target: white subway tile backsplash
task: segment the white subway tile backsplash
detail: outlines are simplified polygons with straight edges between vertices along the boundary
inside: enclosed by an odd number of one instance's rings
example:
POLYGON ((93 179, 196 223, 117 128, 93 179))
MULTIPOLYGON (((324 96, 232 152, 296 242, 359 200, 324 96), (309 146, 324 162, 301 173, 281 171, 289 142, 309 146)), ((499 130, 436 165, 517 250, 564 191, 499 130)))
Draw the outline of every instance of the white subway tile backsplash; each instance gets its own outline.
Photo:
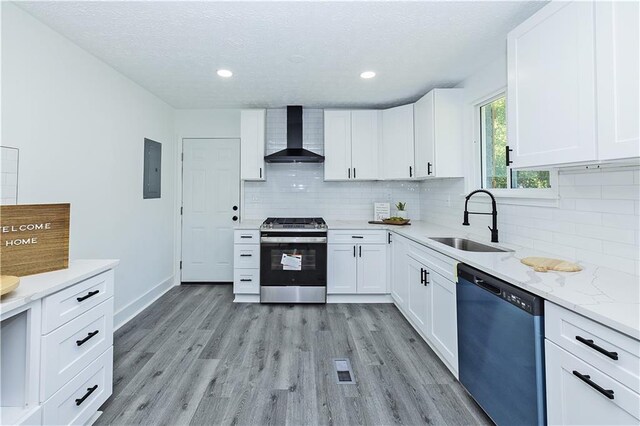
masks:
MULTIPOLYGON (((559 188, 559 201, 557 207, 539 207, 502 204, 498 198, 498 224, 501 242, 511 243, 540 250, 567 259, 587 262, 631 273, 638 274, 639 255, 640 203, 638 195, 640 189, 638 185, 640 170, 636 167, 621 167, 608 169, 560 171, 558 178, 559 188)), ((465 192, 464 179, 431 180, 421 184, 421 217, 426 220, 469 232, 477 238, 488 242, 490 235, 486 227, 490 220, 472 216, 470 227, 461 227, 459 222, 464 208, 463 198, 459 195, 465 192)), ((488 204, 475 203, 473 208, 488 209, 488 204)))

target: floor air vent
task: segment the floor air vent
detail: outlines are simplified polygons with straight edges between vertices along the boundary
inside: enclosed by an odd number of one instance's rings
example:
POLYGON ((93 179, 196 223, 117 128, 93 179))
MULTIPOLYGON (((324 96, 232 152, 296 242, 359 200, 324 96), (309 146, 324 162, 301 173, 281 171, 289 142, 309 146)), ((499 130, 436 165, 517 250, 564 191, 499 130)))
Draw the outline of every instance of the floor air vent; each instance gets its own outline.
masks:
POLYGON ((337 375, 337 384, 355 384, 355 378, 351 366, 349 359, 343 358, 339 359, 334 359, 335 366, 337 375))

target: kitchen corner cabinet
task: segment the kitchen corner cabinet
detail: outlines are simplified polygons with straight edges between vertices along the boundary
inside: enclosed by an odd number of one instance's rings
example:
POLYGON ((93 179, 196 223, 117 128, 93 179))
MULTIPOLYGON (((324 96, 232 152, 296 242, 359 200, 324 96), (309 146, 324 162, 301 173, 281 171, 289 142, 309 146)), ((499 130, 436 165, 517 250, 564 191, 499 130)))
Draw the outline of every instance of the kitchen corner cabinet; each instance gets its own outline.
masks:
POLYGON ((408 298, 408 287, 409 283, 408 274, 408 263, 409 259, 407 255, 409 240, 396 234, 391 234, 391 277, 390 281, 391 295, 397 306, 406 307, 408 298))
POLYGON ((415 178, 442 177, 463 177, 462 144, 462 97, 463 89, 434 89, 428 93, 414 104, 415 174, 415 178))
POLYGON ((241 164, 240 175, 242 180, 265 181, 265 166, 264 157, 265 153, 266 109, 241 110, 241 150, 240 148, 241 164))
POLYGON ((378 163, 379 129, 378 125, 380 112, 375 110, 324 110, 324 117, 325 158, 324 167, 324 180, 374 180, 379 178, 378 163))
POLYGON ((639 70, 638 17, 638 2, 623 3, 613 2, 574 1, 570 2, 551 2, 509 33, 507 40, 508 60, 508 136, 514 168, 530 168, 638 157, 640 153, 638 117, 639 113, 638 74, 639 70))
POLYGON ((380 163, 381 177, 384 179, 410 179, 414 177, 414 105, 410 104, 388 109, 382 111, 382 138, 380 146, 380 163))
POLYGON ((327 280, 327 294, 387 294, 387 251, 386 232, 381 231, 352 232, 348 231, 330 231, 327 256, 328 273, 327 280))

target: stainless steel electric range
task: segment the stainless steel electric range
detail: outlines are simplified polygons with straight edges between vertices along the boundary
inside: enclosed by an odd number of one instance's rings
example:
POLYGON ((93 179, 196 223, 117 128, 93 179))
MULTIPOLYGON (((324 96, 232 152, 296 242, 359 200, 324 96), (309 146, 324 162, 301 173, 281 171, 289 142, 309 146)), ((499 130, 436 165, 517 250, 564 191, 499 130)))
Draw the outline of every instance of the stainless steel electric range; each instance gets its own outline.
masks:
POLYGON ((327 224, 322 218, 269 218, 261 225, 260 282, 260 303, 326 303, 327 267, 327 224))

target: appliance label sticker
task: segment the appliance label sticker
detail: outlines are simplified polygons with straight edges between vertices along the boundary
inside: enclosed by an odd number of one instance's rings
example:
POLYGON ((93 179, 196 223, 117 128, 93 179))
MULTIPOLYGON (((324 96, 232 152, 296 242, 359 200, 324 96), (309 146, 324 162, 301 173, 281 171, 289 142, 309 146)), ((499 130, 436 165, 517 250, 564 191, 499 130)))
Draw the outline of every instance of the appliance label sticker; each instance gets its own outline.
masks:
POLYGON ((281 263, 283 266, 283 270, 301 271, 302 267, 302 255, 289 255, 283 253, 281 263))

